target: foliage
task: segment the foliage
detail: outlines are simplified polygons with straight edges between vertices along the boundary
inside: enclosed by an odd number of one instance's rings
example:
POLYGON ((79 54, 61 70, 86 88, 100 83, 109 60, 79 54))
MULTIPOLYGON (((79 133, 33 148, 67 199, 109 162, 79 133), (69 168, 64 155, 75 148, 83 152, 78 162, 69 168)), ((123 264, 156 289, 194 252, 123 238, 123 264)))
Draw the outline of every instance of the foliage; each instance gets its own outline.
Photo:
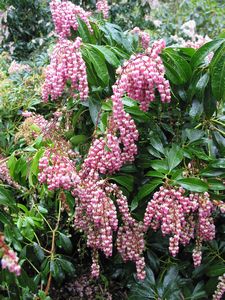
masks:
MULTIPOLYGON (((60 119, 60 132, 64 139, 71 142, 73 150, 79 152, 78 168, 80 168, 88 151, 94 135, 104 133, 107 127, 107 122, 112 111, 112 86, 117 78, 116 69, 134 53, 142 51, 136 37, 126 33, 117 25, 98 19, 92 26, 95 33, 91 34, 81 20, 77 35, 81 36, 83 43, 81 51, 87 67, 89 90, 88 102, 74 101, 69 91, 70 84, 60 100, 46 103, 41 102, 42 71, 49 61, 46 51, 36 57, 34 63, 29 62, 33 70, 9 75, 7 70, 12 59, 4 53, 0 58, 1 73, 0 116, 0 154, 8 159, 7 163, 11 178, 20 186, 16 188, 3 181, 0 185, 0 231, 4 232, 7 243, 19 253, 22 274, 19 278, 4 270, 0 271, 0 290, 5 299, 49 299, 48 295, 52 282, 57 287, 75 276, 89 271, 90 261, 90 253, 85 247, 85 237, 74 229, 74 199, 68 191, 61 190, 51 191, 38 182, 38 164, 46 148, 52 145, 52 141, 44 140, 41 134, 28 145, 25 138, 18 138, 18 132, 24 134, 24 129, 20 126, 24 120, 20 112, 27 110, 42 114, 49 120, 57 110, 63 113, 60 119)), ((162 183, 168 183, 173 186, 182 186, 189 192, 209 192, 212 200, 224 201, 225 162, 224 157, 225 132, 224 107, 225 94, 224 73, 224 58, 225 42, 224 38, 217 38, 198 49, 173 47, 166 47, 161 55, 166 71, 166 77, 170 82, 172 94, 171 104, 162 104, 158 101, 151 103, 150 108, 147 112, 143 112, 136 101, 128 97, 122 99, 126 111, 135 120, 140 136, 138 143, 138 154, 134 162, 123 166, 121 170, 110 176, 104 176, 111 182, 116 182, 128 199, 132 216, 138 221, 142 220, 148 201, 162 183), (212 60, 207 59, 211 52, 215 53, 212 60)), ((204 244, 202 265, 194 269, 191 257, 191 253, 194 246, 193 240, 187 247, 181 247, 179 255, 175 258, 170 256, 168 250, 168 238, 161 235, 160 231, 155 232, 150 229, 146 234, 146 248, 145 255, 147 276, 143 282, 137 281, 133 263, 123 263, 120 256, 116 251, 114 257, 107 259, 101 256, 102 277, 95 282, 108 287, 112 281, 129 291, 127 299, 211 299, 217 284, 217 278, 225 272, 224 264, 225 258, 225 215, 215 211, 213 216, 216 226, 216 240, 204 244)), ((40 129, 35 126, 31 129, 39 133, 40 129)))
POLYGON ((141 28, 142 29, 148 28, 149 29, 154 27, 152 23, 149 19, 151 9, 149 4, 148 1, 137 0, 127 0, 125 1, 111 1, 110 13, 111 13, 112 22, 117 24, 123 28, 126 29, 131 29, 136 26, 141 28), (129 18, 126 17, 129 16, 129 18))
POLYGON ((170 37, 170 35, 180 34, 181 25, 190 20, 194 20, 196 24, 197 33, 203 35, 208 35, 212 38, 220 34, 224 29, 224 25, 225 25, 223 16, 224 6, 224 2, 219 0, 209 1, 211 0, 200 0, 202 1, 190 0, 180 1, 165 1, 165 3, 161 3, 156 9, 152 10, 151 17, 154 21, 156 19, 161 21, 161 25, 157 30, 158 35, 162 36, 170 37))
POLYGON ((6 14, 6 23, 3 19, 1 25, 6 25, 8 30, 3 32, 3 26, 0 26, 1 33, 4 38, 3 38, 1 47, 5 50, 9 50, 16 57, 21 59, 26 59, 28 55, 38 47, 42 46, 45 42, 48 34, 53 30, 52 25, 50 21, 50 17, 49 13, 48 2, 41 0, 24 0, 20 1, 10 0, 6 2, 0 2, 0 8, 7 9, 6 14))

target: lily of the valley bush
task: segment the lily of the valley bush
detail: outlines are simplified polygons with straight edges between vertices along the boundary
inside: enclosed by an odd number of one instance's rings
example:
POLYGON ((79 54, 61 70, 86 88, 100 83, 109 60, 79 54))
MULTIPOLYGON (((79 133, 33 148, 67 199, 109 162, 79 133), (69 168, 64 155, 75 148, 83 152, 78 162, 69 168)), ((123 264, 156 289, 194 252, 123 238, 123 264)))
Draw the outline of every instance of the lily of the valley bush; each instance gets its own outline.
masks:
MULTIPOLYGON (((72 244, 68 236, 68 228, 63 228, 62 219, 75 225, 75 230, 83 233, 87 246, 92 250, 92 277, 97 278, 100 273, 100 256, 103 252, 107 258, 117 251, 125 262, 132 261, 136 266, 138 282, 131 297, 140 297, 141 281, 148 282, 150 274, 146 265, 145 250, 151 249, 151 236, 160 231, 165 240, 169 237, 168 249, 174 258, 180 250, 185 253, 183 246, 190 245, 187 252, 192 252, 194 267, 200 266, 207 242, 216 239, 216 222, 224 213, 224 184, 225 164, 223 160, 225 135, 224 129, 225 125, 222 115, 225 92, 224 85, 225 41, 221 38, 210 41, 197 50, 193 48, 171 47, 167 48, 164 40, 149 41, 149 36, 137 29, 125 34, 119 27, 100 18, 95 19, 81 8, 68 1, 52 0, 50 5, 57 35, 56 44, 51 56, 49 66, 44 70, 45 81, 42 87, 42 103, 37 105, 38 112, 23 111, 24 122, 19 125, 14 139, 15 145, 10 158, 3 157, 0 161, 1 179, 24 198, 22 203, 10 204, 12 195, 4 188, 1 192, 4 205, 9 206, 2 211, 6 219, 12 209, 13 218, 12 223, 16 224, 15 232, 20 231, 20 244, 16 249, 24 253, 21 265, 25 272, 28 262, 36 273, 35 280, 36 287, 40 286, 48 295, 52 281, 52 277, 56 280, 74 272, 73 265, 59 249, 71 250, 72 244), (29 256, 29 247, 34 247, 41 265, 41 272, 35 259, 29 256), (46 225, 51 235, 50 244, 45 243, 45 231, 46 225), (46 214, 54 206, 55 215, 51 221, 46 214), (30 199, 29 209, 25 205, 26 199, 30 199)), ((158 298, 167 299, 166 289, 160 289, 156 283, 153 289, 158 298)), ((103 13, 104 19, 108 16, 106 1, 98 1, 97 8, 103 13)), ((221 299, 224 287, 222 277, 213 298, 221 299)), ((16 239, 7 232, 9 224, 3 219, 6 239, 14 245, 16 239)), ((179 296, 188 297, 194 290, 191 286, 185 290, 181 283, 179 296)), ((219 263, 225 262, 219 253, 219 263)), ((203 288, 200 295, 207 297, 203 288)), ((212 296, 213 290, 209 289, 208 294, 212 296)), ((214 290, 218 282, 213 282, 214 290)), ((148 299, 152 299, 150 289, 148 299)), ((30 289, 35 292, 35 286, 30 289)))

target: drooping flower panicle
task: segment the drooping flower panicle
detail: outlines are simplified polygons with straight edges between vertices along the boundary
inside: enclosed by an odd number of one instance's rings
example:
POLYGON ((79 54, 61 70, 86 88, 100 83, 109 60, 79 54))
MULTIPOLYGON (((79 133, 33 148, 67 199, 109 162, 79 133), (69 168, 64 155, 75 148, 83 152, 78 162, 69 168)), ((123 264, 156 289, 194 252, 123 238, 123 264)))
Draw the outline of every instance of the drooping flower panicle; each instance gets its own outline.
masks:
POLYGON ((45 80, 44 84, 42 88, 42 97, 44 101, 48 101, 49 95, 53 101, 54 100, 61 96, 65 88, 67 81, 70 80, 71 82, 71 89, 79 91, 80 100, 86 100, 88 96, 88 84, 87 79, 86 66, 81 54, 80 50, 81 42, 81 38, 78 37, 74 42, 64 39, 59 39, 54 49, 51 57, 51 61, 50 65, 46 68, 45 73, 45 80))
POLYGON ((103 14, 104 19, 108 19, 109 15, 109 10, 108 1, 106 0, 97 0, 96 5, 97 10, 98 12, 102 12, 103 14))
POLYGON ((87 26, 91 33, 93 31, 90 24, 89 18, 91 14, 90 12, 87 12, 79 6, 78 6, 74 4, 70 1, 64 0, 65 1, 57 0, 52 0, 50 4, 50 8, 51 10, 52 16, 55 26, 56 33, 61 37, 64 38, 69 37, 71 33, 71 29, 72 27, 74 31, 77 31, 78 27, 79 27, 78 18, 85 22, 87 26))
POLYGON ((165 46, 165 42, 163 40, 159 40, 154 42, 151 48, 147 48, 145 53, 142 54, 132 55, 130 59, 125 63, 123 67, 118 70, 121 75, 117 83, 116 96, 122 97, 125 91, 129 97, 136 100, 140 103, 140 107, 143 111, 147 111, 151 102, 155 100, 155 92, 157 88, 161 98, 161 101, 166 103, 171 101, 170 86, 169 81, 164 78, 165 72, 162 60, 159 55, 165 46))
POLYGON ((214 292, 212 300, 217 300, 224 299, 222 298, 225 292, 225 272, 223 275, 219 277, 219 281, 215 292, 214 292))
POLYGON ((143 49, 147 49, 149 46, 150 40, 150 36, 147 32, 143 31, 138 27, 136 27, 131 30, 132 35, 133 34, 137 34, 139 38, 141 44, 143 48, 143 49))
POLYGON ((145 214, 144 219, 145 231, 150 227, 154 230, 156 230, 160 227, 163 235, 170 235, 169 242, 169 251, 175 257, 179 251, 179 244, 187 245, 190 241, 192 239, 196 238, 196 246, 193 252, 193 260, 196 267, 201 264, 201 252, 202 242, 211 240, 215 238, 215 227, 212 216, 212 212, 214 208, 212 202, 210 201, 208 193, 200 194, 196 193, 185 196, 185 190, 182 188, 165 187, 161 186, 159 191, 155 192, 152 199, 149 202, 145 214))

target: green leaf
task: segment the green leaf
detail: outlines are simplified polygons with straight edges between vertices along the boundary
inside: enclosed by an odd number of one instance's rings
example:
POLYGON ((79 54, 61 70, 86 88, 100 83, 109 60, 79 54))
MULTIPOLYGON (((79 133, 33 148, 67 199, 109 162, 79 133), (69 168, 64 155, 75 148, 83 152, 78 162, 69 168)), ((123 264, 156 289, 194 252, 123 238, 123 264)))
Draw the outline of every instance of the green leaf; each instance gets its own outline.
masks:
POLYGON ((222 181, 215 179, 208 179, 207 182, 209 186, 209 189, 212 190, 217 191, 221 190, 225 190, 225 186, 222 181))
POLYGON ((12 193, 8 190, 3 187, 0 186, 0 205, 7 206, 12 208, 16 208, 16 203, 12 193))
POLYGON ((9 172, 11 177, 14 178, 14 172, 17 161, 16 156, 15 158, 14 154, 12 154, 7 162, 7 167, 9 168, 9 172))
POLYGON ((210 85, 206 88, 203 101, 203 106, 205 114, 208 119, 210 119, 216 110, 217 108, 217 102, 215 98, 212 93, 211 87, 210 85))
POLYGON ((99 78, 103 84, 103 86, 104 86, 108 85, 109 81, 109 75, 108 70, 106 65, 104 56, 100 53, 94 49, 92 49, 86 48, 85 51, 86 49, 89 59, 89 60, 93 66, 96 73, 96 74, 99 78))
POLYGON ((171 266, 164 277, 163 282, 163 288, 166 288, 173 283, 176 282, 178 275, 178 269, 174 266, 172 266, 172 268, 171 266))
POLYGON ((113 51, 112 51, 106 46, 94 45, 90 45, 90 46, 98 51, 103 55, 104 55, 105 60, 110 64, 115 67, 118 67, 120 64, 120 62, 116 55, 115 55, 113 51))
POLYGON ((89 109, 91 118, 94 125, 97 125, 97 123, 99 119, 100 110, 101 108, 100 103, 97 102, 91 99, 89 99, 89 109))
POLYGON ((73 248, 70 238, 66 235, 60 232, 59 233, 59 239, 60 243, 63 248, 67 253, 71 253, 73 248))
POLYGON ((202 77, 200 77, 199 81, 197 83, 195 88, 195 92, 193 93, 195 93, 198 100, 202 101, 204 98, 204 92, 209 81, 209 77, 210 79, 209 73, 204 73, 202 77))
POLYGON ((191 60, 191 64, 194 69, 200 65, 205 64, 205 59, 206 57, 209 53, 214 51, 219 48, 220 45, 222 44, 224 40, 222 39, 216 39, 218 40, 211 41, 205 44, 200 48, 196 51, 191 60))
POLYGON ((205 291, 204 292, 204 287, 205 285, 203 281, 202 281, 198 283, 195 287, 191 296, 191 300, 193 300, 204 299, 207 295, 205 291))
POLYGON ((64 259, 61 259, 60 257, 59 262, 63 270, 70 275, 73 275, 75 271, 74 265, 69 261, 64 259))
POLYGON ((70 143, 71 142, 73 146, 78 146, 79 144, 83 144, 87 139, 88 138, 84 135, 75 135, 70 139, 70 143))
POLYGON ((76 18, 78 22, 79 25, 78 30, 79 35, 82 39, 83 42, 88 43, 95 43, 96 41, 95 36, 94 38, 94 34, 90 33, 90 32, 85 22, 79 18, 76 18))
POLYGON ((186 132, 187 137, 191 143, 199 140, 203 137, 205 133, 204 132, 204 131, 196 129, 185 129, 185 134, 186 132))
POLYGON ((173 144, 171 149, 170 150, 167 155, 167 160, 169 168, 169 171, 173 170, 175 167, 179 165, 183 158, 183 150, 177 145, 173 144))
POLYGON ((211 163, 211 167, 216 168, 224 168, 225 170, 225 158, 221 158, 219 159, 218 159, 214 161, 211 163))
POLYGON ((208 186, 205 182, 200 179, 196 178, 183 178, 185 179, 180 179, 176 181, 179 184, 184 188, 191 191, 196 192, 204 192, 208 191, 208 186))
POLYGON ((206 275, 210 277, 219 276, 224 274, 225 272, 225 267, 224 263, 215 263, 217 264, 210 265, 206 270, 206 275))
POLYGON ((38 168, 40 158, 41 158, 45 150, 46 149, 40 149, 35 155, 33 159, 31 164, 30 171, 33 175, 37 176, 39 172, 39 166, 38 168))
POLYGON ((162 180, 160 179, 153 179, 151 182, 146 184, 141 187, 139 191, 137 196, 139 201, 143 199, 144 197, 149 196, 150 198, 150 195, 156 188, 157 187, 161 184, 162 184, 162 180))
POLYGON ((211 80, 212 92, 214 96, 218 101, 223 100, 224 102, 225 98, 225 44, 223 44, 219 50, 215 55, 212 62, 212 66, 210 70, 211 72, 211 80))
POLYGON ((162 55, 163 61, 165 65, 166 70, 166 74, 171 81, 175 84, 183 84, 185 83, 191 78, 192 72, 191 68, 188 62, 184 59, 174 50, 170 48, 168 48, 164 50, 162 55))
POLYGON ((0 211, 0 222, 3 224, 8 224, 8 226, 11 222, 11 221, 8 215, 4 212, 0 211))
POLYGON ((157 294, 157 286, 155 280, 154 274, 152 270, 148 267, 146 269, 146 277, 144 281, 138 281, 137 283, 133 284, 132 284, 130 293, 128 297, 128 300, 152 300, 156 299, 155 297, 157 294))
POLYGON ((153 160, 155 161, 151 161, 150 166, 151 164, 151 167, 157 171, 162 173, 167 174, 169 170, 169 168, 167 160, 153 160))
POLYGON ((42 262, 44 260, 45 256, 44 252, 40 246, 41 245, 39 245, 36 243, 33 244, 34 252, 39 261, 42 262))
POLYGON ((203 104, 199 101, 198 101, 195 99, 194 99, 191 106, 189 113, 190 117, 193 118, 198 118, 202 115, 203 111, 203 104))
POLYGON ((149 171, 144 175, 147 176, 160 178, 164 178, 165 175, 157 171, 149 171))
POLYGON ((125 176, 110 176, 109 178, 114 181, 125 187, 130 193, 133 190, 134 178, 132 175, 127 175, 125 176))
POLYGON ((52 275, 55 279, 59 279, 60 275, 60 267, 57 261, 58 260, 51 260, 50 263, 50 271, 52 275))
POLYGON ((151 135, 153 136, 150 136, 150 145, 156 149, 158 151, 163 154, 165 153, 163 144, 162 143, 159 137, 155 135, 151 135))

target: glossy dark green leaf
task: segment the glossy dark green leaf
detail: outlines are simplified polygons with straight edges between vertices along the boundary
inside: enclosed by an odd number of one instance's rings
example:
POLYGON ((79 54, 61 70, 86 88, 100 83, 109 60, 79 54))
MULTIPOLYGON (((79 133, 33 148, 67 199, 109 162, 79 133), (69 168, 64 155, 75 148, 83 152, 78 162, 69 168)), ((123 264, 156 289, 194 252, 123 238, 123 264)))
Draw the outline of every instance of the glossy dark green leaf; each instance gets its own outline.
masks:
POLYGON ((151 161, 151 164, 150 162, 151 167, 157 171, 165 174, 168 173, 169 169, 168 163, 167 160, 153 160, 155 161, 151 161))
POLYGON ((217 264, 210 265, 206 270, 206 272, 207 276, 211 277, 223 275, 225 272, 225 265, 222 263, 215 263, 217 264))
POLYGON ((67 274, 72 275, 74 274, 75 270, 74 265, 69 261, 65 259, 60 258, 59 260, 58 260, 62 268, 67 274))
POLYGON ((150 198, 150 195, 156 188, 157 187, 161 184, 162 184, 162 180, 160 179, 154 179, 152 180, 148 183, 142 186, 139 191, 137 195, 139 201, 143 199, 144 197, 149 196, 150 198))
POLYGON ((205 64, 205 59, 208 54, 209 56, 209 53, 216 50, 224 41, 223 39, 217 39, 219 40, 214 40, 209 42, 205 44, 195 52, 196 53, 192 56, 191 63, 192 67, 195 68, 199 66, 200 65, 205 64))
POLYGON ((106 61, 110 64, 115 67, 118 67, 120 65, 120 61, 119 60, 112 50, 111 51, 108 47, 104 46, 96 45, 92 45, 90 46, 98 51, 103 55, 104 55, 106 61))
POLYGON ((216 168, 221 168, 225 169, 225 158, 221 158, 219 159, 218 159, 214 161, 211 163, 211 167, 216 168))
POLYGON ((88 138, 84 135, 75 135, 70 139, 70 143, 71 142, 73 146, 77 146, 77 145, 85 143, 85 142, 87 139, 88 138))
POLYGON ((97 102, 97 101, 90 99, 89 100, 89 109, 91 118, 94 125, 97 125, 98 122, 100 117, 100 110, 101 108, 100 103, 97 102))
POLYGON ((0 187, 0 205, 6 206, 7 208, 7 206, 13 208, 15 208, 16 207, 16 203, 12 193, 8 190, 1 186, 0 187))
POLYGON ((181 179, 177 180, 177 183, 181 185, 184 188, 193 192, 204 192, 208 191, 208 186, 205 182, 198 178, 183 178, 185 179, 181 179))
POLYGON ((50 271, 52 275, 55 279, 58 279, 60 275, 59 276, 60 272, 60 267, 57 261, 58 260, 51 260, 50 265, 50 271))
POLYGON ((108 85, 109 81, 109 75, 108 70, 106 65, 104 56, 94 49, 90 49, 88 48, 86 49, 85 49, 89 58, 89 62, 93 65, 96 75, 100 78, 103 85, 104 86, 108 85))
POLYGON ((153 134, 150 138, 150 142, 151 146, 155 148, 158 151, 163 154, 165 153, 164 147, 162 143, 162 142, 158 136, 154 135, 153 134))
POLYGON ((150 171, 146 173, 145 176, 155 177, 160 178, 164 178, 165 175, 157 171, 150 171))
POLYGON ((213 94, 212 95, 212 90, 210 85, 209 84, 205 90, 203 102, 203 106, 206 117, 209 118, 214 114, 217 108, 217 102, 213 94))
POLYGON ((165 66, 166 68, 166 73, 169 79, 175 84, 183 84, 185 83, 191 78, 192 72, 191 68, 188 62, 184 59, 174 50, 170 48, 166 48, 163 52, 162 58, 164 63, 166 62, 165 66), (177 73, 178 77, 176 79, 175 77, 177 73))
POLYGON ((150 268, 146 268, 146 277, 144 281, 139 281, 136 283, 132 285, 130 293, 128 297, 128 300, 154 300, 157 293, 157 289, 155 281, 154 273, 153 272, 150 268))
POLYGON ((203 281, 202 281, 198 283, 195 287, 191 296, 191 300, 205 299, 203 298, 207 297, 207 294, 204 289, 205 285, 203 281))
POLYGON ((69 237, 68 236, 61 232, 59 232, 59 238, 60 244, 64 250, 68 253, 71 253, 73 248, 72 243, 69 237))
POLYGON ((183 150, 177 145, 173 144, 171 149, 169 151, 166 156, 167 156, 167 160, 169 169, 169 171, 173 170, 175 167, 179 165, 183 158, 183 150))
POLYGON ((224 102, 225 98, 225 43, 223 43, 220 48, 218 52, 215 55, 211 64, 212 64, 212 66, 210 70, 211 72, 211 80, 212 92, 214 96, 218 101, 223 100, 224 102))
POLYGON ((44 260, 45 256, 43 249, 36 243, 34 243, 33 246, 34 252, 39 261, 42 262, 44 260))
POLYGON ((35 155, 33 159, 31 164, 30 171, 33 175, 37 175, 39 171, 39 166, 38 168, 40 158, 41 158, 45 150, 46 149, 40 149, 35 155))
POLYGON ((215 179, 208 179, 207 182, 209 186, 209 189, 212 190, 217 191, 221 190, 225 190, 225 186, 222 181, 215 179))
POLYGON ((121 176, 117 176, 118 175, 114 176, 110 176, 109 178, 114 181, 118 183, 123 186, 130 192, 133 190, 134 178, 132 175, 121 176))

